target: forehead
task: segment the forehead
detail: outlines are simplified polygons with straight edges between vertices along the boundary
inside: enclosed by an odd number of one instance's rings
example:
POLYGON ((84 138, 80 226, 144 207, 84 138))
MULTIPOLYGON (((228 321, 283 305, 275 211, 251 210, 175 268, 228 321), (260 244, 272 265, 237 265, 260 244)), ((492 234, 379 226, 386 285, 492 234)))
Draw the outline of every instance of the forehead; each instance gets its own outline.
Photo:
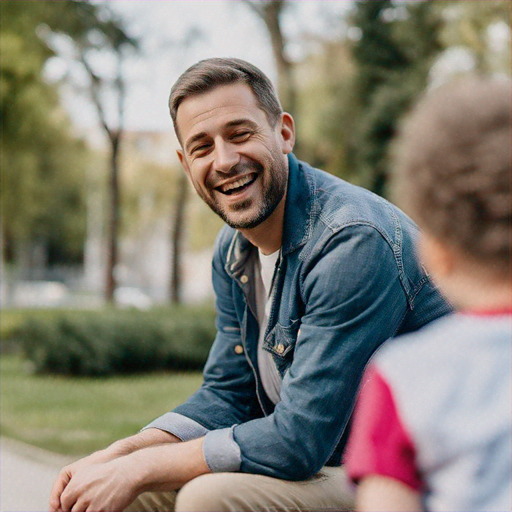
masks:
POLYGON ((195 134, 201 132, 207 132, 219 128, 233 120, 246 118, 259 124, 268 123, 265 112, 260 108, 254 94, 248 85, 241 83, 237 83, 217 87, 210 91, 187 98, 180 104, 177 114, 177 124, 184 143, 195 134))

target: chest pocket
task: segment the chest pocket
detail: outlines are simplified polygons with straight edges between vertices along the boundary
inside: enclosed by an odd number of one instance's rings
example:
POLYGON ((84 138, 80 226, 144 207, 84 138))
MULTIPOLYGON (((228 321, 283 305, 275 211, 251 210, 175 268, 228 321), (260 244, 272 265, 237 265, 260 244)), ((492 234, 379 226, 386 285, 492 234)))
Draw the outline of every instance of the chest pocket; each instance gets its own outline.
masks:
POLYGON ((284 326, 279 323, 276 324, 266 337, 263 344, 263 348, 271 354, 282 377, 291 364, 300 326, 300 320, 293 320, 289 326, 284 326))

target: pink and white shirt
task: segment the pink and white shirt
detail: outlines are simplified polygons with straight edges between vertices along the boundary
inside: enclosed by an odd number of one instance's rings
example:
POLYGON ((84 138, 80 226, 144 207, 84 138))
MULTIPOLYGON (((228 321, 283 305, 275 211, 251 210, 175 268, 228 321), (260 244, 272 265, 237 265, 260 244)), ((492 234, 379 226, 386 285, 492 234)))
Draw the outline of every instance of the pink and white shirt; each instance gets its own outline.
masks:
POLYGON ((509 311, 480 314, 457 314, 439 319, 417 332, 389 341, 376 355, 364 376, 345 459, 350 477, 356 482, 367 475, 376 474, 394 478, 423 494, 425 510, 462 511, 511 511, 512 463, 512 315, 509 311))

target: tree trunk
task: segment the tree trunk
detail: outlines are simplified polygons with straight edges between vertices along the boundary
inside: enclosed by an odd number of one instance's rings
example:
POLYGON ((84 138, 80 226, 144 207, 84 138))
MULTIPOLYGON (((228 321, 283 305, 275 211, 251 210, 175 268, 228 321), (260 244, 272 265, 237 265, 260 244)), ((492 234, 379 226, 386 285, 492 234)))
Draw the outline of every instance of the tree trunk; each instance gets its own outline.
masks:
POLYGON ((171 271, 169 291, 169 296, 171 304, 180 304, 182 301, 182 275, 181 271, 182 249, 182 244, 184 228, 184 216, 187 199, 187 189, 188 185, 185 173, 181 173, 178 183, 178 188, 174 215, 171 232, 171 271))
POLYGON ((287 57, 285 53, 285 43, 280 22, 280 17, 286 2, 283 0, 274 0, 265 3, 263 7, 263 21, 265 22, 271 41, 272 49, 278 73, 278 92, 284 110, 295 116, 297 107, 296 92, 293 70, 293 64, 287 57))
MULTIPOLYGON (((277 71, 277 84, 278 94, 283 110, 289 113, 295 118, 297 114, 297 90, 294 73, 294 64, 287 56, 285 50, 285 40, 282 29, 281 22, 281 15, 283 10, 287 4, 287 0, 243 0, 264 22, 271 41, 272 51, 276 65, 277 71)), ((294 152, 300 156, 299 141, 296 140, 294 152)))
POLYGON ((115 273, 118 260, 118 246, 117 242, 119 225, 119 207, 120 203, 119 196, 119 149, 120 135, 118 131, 111 139, 111 164, 109 184, 110 199, 109 212, 109 227, 108 234, 106 282, 105 295, 105 300, 112 304, 114 300, 114 292, 116 288, 117 282, 115 273))

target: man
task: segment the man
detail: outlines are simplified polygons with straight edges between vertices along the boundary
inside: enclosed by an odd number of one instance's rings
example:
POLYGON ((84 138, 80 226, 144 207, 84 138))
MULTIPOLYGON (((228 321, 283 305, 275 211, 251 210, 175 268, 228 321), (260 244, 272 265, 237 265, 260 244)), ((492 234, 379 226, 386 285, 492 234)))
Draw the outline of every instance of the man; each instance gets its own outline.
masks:
POLYGON ((194 65, 181 76, 171 91, 170 111, 182 149, 177 152, 181 163, 198 194, 228 224, 218 235, 213 262, 213 281, 216 297, 218 333, 205 368, 203 386, 187 402, 154 421, 140 433, 64 468, 53 487, 50 503, 51 511, 119 511, 131 505, 129 510, 252 510, 337 510, 350 508, 351 501, 340 465, 357 388, 368 358, 387 338, 416 329, 450 310, 414 257, 412 248, 417 229, 403 213, 381 198, 298 161, 292 154, 295 133, 293 118, 282 110, 269 80, 259 69, 239 59, 209 59, 194 65))

